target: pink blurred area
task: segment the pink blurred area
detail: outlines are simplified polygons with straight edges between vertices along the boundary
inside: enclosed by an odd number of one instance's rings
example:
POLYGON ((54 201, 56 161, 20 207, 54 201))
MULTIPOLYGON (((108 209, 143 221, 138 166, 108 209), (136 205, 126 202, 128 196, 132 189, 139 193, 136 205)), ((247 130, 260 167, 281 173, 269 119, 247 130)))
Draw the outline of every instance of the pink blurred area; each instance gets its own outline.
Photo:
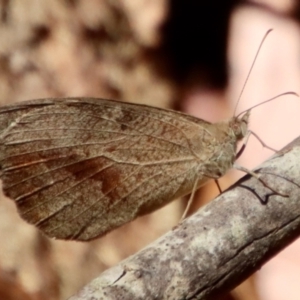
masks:
MULTIPOLYGON (((254 105, 284 92, 293 91, 300 94, 300 29, 298 24, 290 19, 253 8, 243 8, 237 10, 232 16, 228 56, 230 72, 230 83, 226 95, 221 95, 215 92, 204 90, 194 90, 187 97, 184 105, 185 111, 196 116, 213 122, 231 117, 238 98, 257 50, 262 39, 267 30, 272 28, 273 32, 268 36, 261 50, 237 108, 237 113, 247 109, 254 105), (228 99, 227 102, 220 101, 221 97, 228 99)), ((278 150, 290 142, 300 134, 300 98, 288 95, 252 110, 249 128, 253 131, 269 146, 278 150)), ((258 271, 255 280, 258 293, 261 300, 281 300, 286 299, 293 300, 300 299, 300 240, 297 240, 258 271)), ((237 163, 251 169, 258 165, 273 153, 269 150, 264 148, 255 138, 251 137, 243 154, 237 163)), ((243 174, 237 171, 231 171, 227 177, 225 185, 232 183, 243 174)), ((288 7, 278 0, 274 7, 281 9, 288 7)))

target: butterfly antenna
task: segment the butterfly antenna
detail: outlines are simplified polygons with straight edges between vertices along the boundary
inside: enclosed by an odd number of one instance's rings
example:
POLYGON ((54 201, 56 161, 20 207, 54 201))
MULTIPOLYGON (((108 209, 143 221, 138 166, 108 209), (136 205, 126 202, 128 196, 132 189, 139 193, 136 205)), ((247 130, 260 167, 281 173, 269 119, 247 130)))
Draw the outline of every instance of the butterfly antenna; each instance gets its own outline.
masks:
POLYGON ((270 102, 280 97, 287 95, 293 95, 297 97, 298 97, 300 96, 296 93, 292 91, 288 92, 286 92, 278 95, 262 102, 255 105, 241 112, 236 116, 237 118, 248 111, 251 110, 268 102, 270 102))
POLYGON ((261 49, 262 46, 265 40, 271 31, 273 31, 273 29, 269 29, 265 34, 260 44, 255 56, 249 71, 240 93, 234 110, 234 116, 236 113, 236 111, 242 95, 244 91, 246 85, 248 81, 254 66, 261 49))

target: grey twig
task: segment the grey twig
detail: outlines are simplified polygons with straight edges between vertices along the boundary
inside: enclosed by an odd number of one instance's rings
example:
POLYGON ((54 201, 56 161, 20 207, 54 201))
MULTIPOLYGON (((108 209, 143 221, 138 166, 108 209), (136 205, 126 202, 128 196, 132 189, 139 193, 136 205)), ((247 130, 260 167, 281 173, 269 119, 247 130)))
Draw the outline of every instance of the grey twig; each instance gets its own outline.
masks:
POLYGON ((218 295, 233 288, 258 269, 273 256, 293 241, 300 233, 300 181, 299 177, 300 167, 300 137, 260 166, 257 172, 261 174, 261 178, 276 190, 290 196, 285 198, 274 194, 256 179, 247 175, 228 190, 152 244, 138 253, 105 272, 88 284, 76 295, 69 299, 75 300, 84 299, 181 299, 214 299, 218 295))

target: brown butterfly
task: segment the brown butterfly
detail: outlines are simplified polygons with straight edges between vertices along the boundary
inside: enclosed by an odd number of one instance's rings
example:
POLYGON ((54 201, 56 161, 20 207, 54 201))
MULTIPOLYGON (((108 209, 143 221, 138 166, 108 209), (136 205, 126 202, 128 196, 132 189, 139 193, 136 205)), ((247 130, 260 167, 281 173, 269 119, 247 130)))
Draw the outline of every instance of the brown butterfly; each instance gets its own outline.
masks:
POLYGON ((64 239, 89 240, 100 236, 140 216, 156 210, 176 198, 191 193, 195 184, 198 188, 211 178, 216 179, 225 174, 232 166, 235 160, 237 142, 246 135, 250 110, 242 118, 233 117, 229 121, 213 124, 179 112, 146 106, 101 99, 81 98, 70 98, 66 99, 49 99, 29 101, 0 108, 0 158, 1 176, 5 195, 15 200, 22 218, 35 225, 49 236, 64 239))

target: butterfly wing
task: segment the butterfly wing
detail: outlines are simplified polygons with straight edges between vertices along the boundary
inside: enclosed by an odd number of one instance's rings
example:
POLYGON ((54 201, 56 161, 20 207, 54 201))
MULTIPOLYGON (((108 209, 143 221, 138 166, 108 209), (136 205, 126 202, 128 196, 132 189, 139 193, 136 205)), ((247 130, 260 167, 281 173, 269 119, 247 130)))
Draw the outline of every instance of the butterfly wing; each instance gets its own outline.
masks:
POLYGON ((49 236, 64 239, 89 240, 99 236, 137 217, 164 205, 175 198, 189 192, 195 182, 198 163, 191 148, 191 135, 200 130, 206 122, 177 112, 139 105, 101 99, 77 98, 36 100, 0 108, 0 166, 4 193, 15 201, 22 217, 29 222, 37 226, 49 236))

